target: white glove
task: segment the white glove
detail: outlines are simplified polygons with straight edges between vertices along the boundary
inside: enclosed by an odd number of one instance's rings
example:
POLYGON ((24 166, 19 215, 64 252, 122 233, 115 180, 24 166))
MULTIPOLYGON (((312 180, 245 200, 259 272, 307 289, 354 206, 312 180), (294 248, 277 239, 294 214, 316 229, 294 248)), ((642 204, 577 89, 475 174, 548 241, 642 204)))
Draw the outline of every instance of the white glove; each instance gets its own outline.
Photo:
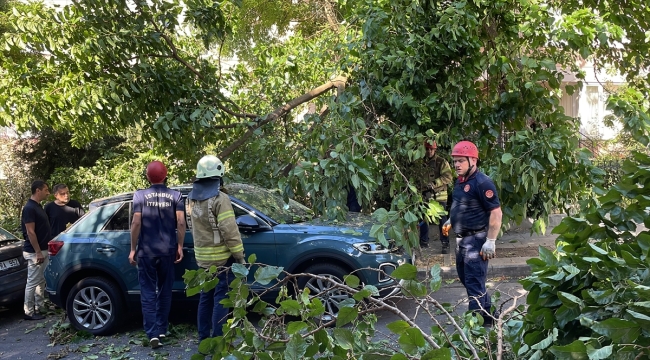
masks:
POLYGON ((481 249, 480 254, 483 258, 483 260, 491 259, 495 257, 496 255, 496 239, 491 239, 487 238, 485 242, 481 249))
POLYGON ((442 232, 443 236, 449 236, 449 231, 451 227, 450 219, 449 219, 443 224, 442 228, 442 232))

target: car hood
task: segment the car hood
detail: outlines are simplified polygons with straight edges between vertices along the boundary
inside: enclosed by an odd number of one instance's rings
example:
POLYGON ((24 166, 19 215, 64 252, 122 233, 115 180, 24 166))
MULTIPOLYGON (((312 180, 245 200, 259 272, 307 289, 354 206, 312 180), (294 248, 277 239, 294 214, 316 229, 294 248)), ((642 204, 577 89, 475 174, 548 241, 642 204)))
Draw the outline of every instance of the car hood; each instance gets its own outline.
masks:
POLYGON ((370 238, 370 231, 374 223, 371 216, 357 213, 348 213, 346 220, 329 220, 321 218, 316 218, 310 221, 292 224, 287 225, 296 231, 308 233, 314 235, 326 235, 338 237, 344 237, 353 242, 376 241, 374 238, 370 238))

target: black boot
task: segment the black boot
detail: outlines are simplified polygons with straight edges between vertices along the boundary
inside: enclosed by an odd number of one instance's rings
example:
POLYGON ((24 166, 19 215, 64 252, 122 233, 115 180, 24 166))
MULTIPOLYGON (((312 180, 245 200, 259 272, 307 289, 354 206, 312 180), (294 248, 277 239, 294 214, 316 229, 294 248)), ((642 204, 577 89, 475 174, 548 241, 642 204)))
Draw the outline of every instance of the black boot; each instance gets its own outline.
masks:
POLYGON ((448 254, 449 252, 449 243, 447 242, 443 242, 442 245, 442 254, 448 254))

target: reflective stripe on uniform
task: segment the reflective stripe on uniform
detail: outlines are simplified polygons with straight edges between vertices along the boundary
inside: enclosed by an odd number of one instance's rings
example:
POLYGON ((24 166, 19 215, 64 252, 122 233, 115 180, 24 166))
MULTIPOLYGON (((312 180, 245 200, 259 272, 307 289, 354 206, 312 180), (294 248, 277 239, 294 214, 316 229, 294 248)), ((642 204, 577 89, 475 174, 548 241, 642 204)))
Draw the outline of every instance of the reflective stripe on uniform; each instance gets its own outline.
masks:
POLYGON ((231 211, 226 211, 219 214, 216 221, 221 222, 226 219, 232 217, 234 217, 234 211, 230 210, 231 211))
POLYGON ((224 246, 218 246, 220 247, 215 247, 195 248, 195 256, 198 261, 214 261, 227 260, 231 255, 231 254, 228 248, 224 246))

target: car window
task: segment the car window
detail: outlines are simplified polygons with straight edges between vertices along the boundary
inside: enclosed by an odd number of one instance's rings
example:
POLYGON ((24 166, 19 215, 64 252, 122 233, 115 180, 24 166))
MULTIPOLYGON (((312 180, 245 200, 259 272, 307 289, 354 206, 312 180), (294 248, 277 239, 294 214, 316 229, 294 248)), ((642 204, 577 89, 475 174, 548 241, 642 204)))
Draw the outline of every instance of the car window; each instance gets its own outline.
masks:
POLYGON ((17 238, 10 233, 1 228, 0 229, 0 240, 15 239, 17 238))
POLYGON ((103 231, 129 231, 130 227, 130 208, 131 202, 124 203, 120 208, 111 218, 106 224, 102 230, 103 231))
POLYGON ((112 203, 93 208, 83 217, 64 232, 67 234, 80 234, 95 233, 100 231, 108 219, 110 219, 115 212, 119 208, 124 204, 122 203, 112 203))
POLYGON ((20 241, 20 240, 10 233, 5 230, 1 228, 0 229, 0 247, 20 241))
POLYGON ((233 208, 234 212, 236 218, 243 215, 248 215, 249 213, 235 204, 233 204, 233 208))
POLYGON ((310 209, 294 200, 290 199, 287 204, 279 192, 279 190, 272 191, 253 185, 235 183, 224 186, 224 190, 230 195, 248 204, 276 221, 280 223, 296 223, 309 220, 313 217, 313 213, 310 209))

